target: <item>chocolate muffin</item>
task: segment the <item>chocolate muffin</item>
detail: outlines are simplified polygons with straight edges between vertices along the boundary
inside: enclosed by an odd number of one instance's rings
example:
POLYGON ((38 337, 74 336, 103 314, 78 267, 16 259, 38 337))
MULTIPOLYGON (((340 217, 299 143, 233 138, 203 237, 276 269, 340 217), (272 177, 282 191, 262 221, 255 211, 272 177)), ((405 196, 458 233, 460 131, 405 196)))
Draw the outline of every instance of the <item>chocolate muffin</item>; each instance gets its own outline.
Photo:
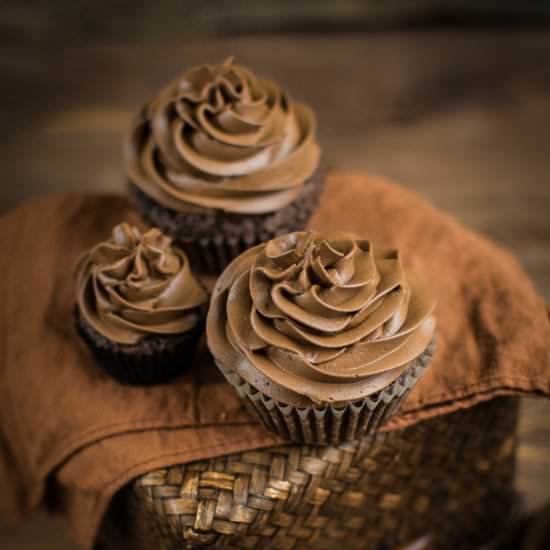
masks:
POLYGON ((124 223, 114 228, 110 239, 97 245, 81 256, 76 265, 76 278, 77 296, 75 314, 77 330, 94 354, 97 364, 119 382, 134 385, 150 385, 166 382, 179 374, 191 363, 195 348, 204 328, 204 320, 208 299, 207 293, 191 274, 188 260, 183 251, 172 247, 170 239, 155 228, 143 234, 136 228, 124 223))
POLYGON ((293 441, 311 444, 332 444, 357 438, 378 428, 399 406, 426 369, 433 355, 435 344, 434 300, 427 286, 412 272, 403 268, 399 251, 375 248, 370 242, 350 235, 326 236, 311 231, 291 233, 250 249, 233 261, 220 276, 214 289, 207 319, 207 342, 219 368, 251 410, 255 412, 269 429, 293 441))
POLYGON ((320 149, 316 139, 316 122, 314 112, 306 105, 293 102, 285 91, 273 81, 258 77, 245 67, 235 64, 231 58, 219 65, 206 65, 189 69, 144 106, 134 122, 125 141, 124 153, 130 193, 147 222, 158 227, 186 250, 194 265, 206 272, 219 273, 229 261, 248 248, 276 236, 302 229, 318 204, 324 180, 319 167, 320 149))

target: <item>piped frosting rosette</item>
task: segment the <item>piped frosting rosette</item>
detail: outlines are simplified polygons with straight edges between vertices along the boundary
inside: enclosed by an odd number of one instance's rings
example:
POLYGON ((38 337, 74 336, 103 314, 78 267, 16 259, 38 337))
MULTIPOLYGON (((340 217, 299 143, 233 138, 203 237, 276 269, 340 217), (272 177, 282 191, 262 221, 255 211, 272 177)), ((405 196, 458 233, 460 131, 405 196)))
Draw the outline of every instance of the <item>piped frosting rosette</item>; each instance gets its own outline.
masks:
POLYGON ((403 267, 400 252, 393 250, 375 248, 370 242, 348 235, 324 237, 315 232, 298 232, 277 238, 241 254, 222 274, 214 290, 207 322, 208 344, 222 371, 239 392, 260 414, 268 426, 291 438, 308 442, 322 442, 352 438, 378 425, 394 410, 429 362, 435 333, 434 300, 428 288, 418 276, 403 267))
POLYGON ((171 246, 171 240, 154 227, 143 234, 136 228, 124 223, 114 228, 110 239, 97 245, 79 259, 76 268, 77 302, 80 316, 96 331, 113 342, 132 346, 149 336, 181 334, 192 330, 203 319, 200 310, 208 301, 207 293, 192 276, 187 258, 182 251, 171 246))
POLYGON ((290 204, 299 196, 303 184, 313 174, 319 163, 320 150, 315 138, 315 116, 309 107, 292 101, 276 83, 256 76, 246 68, 236 64, 230 58, 220 65, 206 65, 190 69, 146 104, 134 123, 125 144, 125 161, 128 177, 140 190, 163 206, 179 212, 189 212, 215 209, 237 214, 259 214, 273 212, 290 204))

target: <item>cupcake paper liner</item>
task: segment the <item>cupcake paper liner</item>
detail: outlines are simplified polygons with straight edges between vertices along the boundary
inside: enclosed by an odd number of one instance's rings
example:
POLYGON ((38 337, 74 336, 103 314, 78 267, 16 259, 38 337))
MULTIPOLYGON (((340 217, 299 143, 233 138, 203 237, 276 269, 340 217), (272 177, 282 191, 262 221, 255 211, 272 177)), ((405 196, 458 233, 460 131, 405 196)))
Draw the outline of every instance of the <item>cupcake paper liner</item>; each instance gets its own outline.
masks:
POLYGON ((266 395, 231 370, 218 363, 220 369, 229 383, 236 391, 252 414, 259 416, 266 428, 296 443, 320 445, 334 445, 346 441, 354 440, 377 431, 401 406, 411 389, 424 373, 430 362, 435 350, 435 343, 433 340, 426 351, 411 363, 409 367, 393 382, 386 388, 360 400, 340 405, 327 403, 321 406, 312 406, 301 408, 279 402, 266 395))
POLYGON ((321 193, 324 187, 324 174, 319 168, 310 179, 304 183, 302 192, 294 202, 278 211, 272 213, 255 215, 251 214, 241 215, 215 211, 200 213, 181 213, 162 206, 131 183, 129 192, 145 220, 173 238, 175 244, 183 248, 187 254, 194 269, 207 274, 219 274, 236 257, 249 248, 278 236, 303 229, 319 203, 321 193))
POLYGON ((188 256, 193 266, 200 272, 214 274, 220 273, 233 259, 249 248, 263 242, 258 236, 248 235, 242 238, 232 237, 225 238, 221 235, 217 235, 212 238, 208 238, 204 237, 199 239, 187 238, 178 238, 175 243, 183 248, 188 256))
POLYGON ((187 369, 191 363, 203 328, 202 322, 198 324, 190 331, 181 335, 164 337, 160 336, 149 339, 146 349, 141 343, 129 346, 111 342, 91 328, 79 315, 75 310, 76 326, 77 330, 92 352, 97 366, 120 383, 135 386, 150 386, 165 383, 175 378, 187 369), (143 346, 143 354, 138 350, 143 346))

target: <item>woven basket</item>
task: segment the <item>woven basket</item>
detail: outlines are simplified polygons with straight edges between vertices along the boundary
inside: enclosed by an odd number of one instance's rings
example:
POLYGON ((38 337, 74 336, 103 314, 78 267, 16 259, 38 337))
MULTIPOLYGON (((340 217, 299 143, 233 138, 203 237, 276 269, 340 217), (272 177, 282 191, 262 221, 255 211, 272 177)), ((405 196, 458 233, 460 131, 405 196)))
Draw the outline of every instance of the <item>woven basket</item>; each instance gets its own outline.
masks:
POLYGON ((510 397, 501 397, 466 410, 424 421, 406 429, 366 437, 359 441, 326 447, 292 445, 235 454, 154 471, 139 478, 116 497, 99 536, 104 548, 121 548, 167 550, 204 547, 246 549, 264 549, 339 548, 343 543, 347 549, 399 549, 421 538, 430 541, 429 548, 473 548, 495 536, 508 518, 515 502, 513 480, 518 399, 510 397))

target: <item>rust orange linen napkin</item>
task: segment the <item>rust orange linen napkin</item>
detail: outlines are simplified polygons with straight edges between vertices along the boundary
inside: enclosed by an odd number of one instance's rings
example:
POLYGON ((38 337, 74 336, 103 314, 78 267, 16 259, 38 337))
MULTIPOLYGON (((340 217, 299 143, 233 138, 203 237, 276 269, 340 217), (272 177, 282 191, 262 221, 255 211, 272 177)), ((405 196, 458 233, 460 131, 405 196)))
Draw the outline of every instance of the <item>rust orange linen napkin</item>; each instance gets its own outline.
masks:
MULTIPOLYGON (((66 523, 74 539, 84 547, 90 547, 102 516, 113 493, 136 476, 158 467, 275 444, 280 441, 250 418, 231 389, 221 378, 203 345, 194 367, 172 384, 151 388, 131 388, 119 385, 94 366, 90 354, 73 329, 72 314, 75 292, 71 271, 76 258, 84 249, 109 236, 112 226, 122 221, 140 223, 130 205, 123 197, 68 194, 32 200, 0 218, 0 482, 3 489, 0 510, 7 517, 22 518, 42 502, 66 523)), ((335 174, 331 176, 321 206, 309 225, 321 230, 349 230, 377 243, 402 248, 405 262, 431 283, 438 301, 438 350, 431 368, 413 390, 400 413, 385 428, 395 429, 502 394, 550 395, 550 327, 543 302, 514 258, 496 245, 467 230, 408 191, 384 181, 359 174, 335 174)))

